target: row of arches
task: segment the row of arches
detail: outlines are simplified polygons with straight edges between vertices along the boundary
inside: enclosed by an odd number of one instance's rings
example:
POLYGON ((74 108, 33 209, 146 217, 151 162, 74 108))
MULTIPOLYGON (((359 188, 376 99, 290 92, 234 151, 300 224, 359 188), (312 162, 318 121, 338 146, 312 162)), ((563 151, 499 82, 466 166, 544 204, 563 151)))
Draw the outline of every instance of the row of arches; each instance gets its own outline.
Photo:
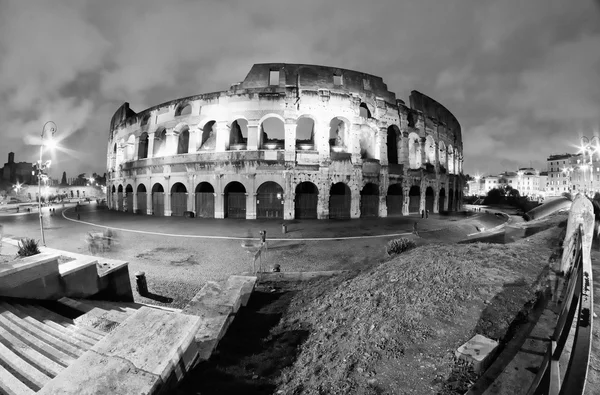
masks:
MULTIPOLYGON (((427 163, 441 165, 451 174, 462 172, 462 163, 458 148, 445 144, 441 139, 437 144, 431 134, 423 138, 413 131, 407 137, 403 137, 398 125, 390 125, 387 129, 387 139, 378 141, 377 134, 370 125, 362 123, 357 136, 361 159, 381 159, 381 154, 378 144, 385 144, 387 149, 387 159, 389 164, 401 164, 407 162, 406 166, 416 169, 427 163)), ((217 122, 213 119, 193 126, 193 132, 188 124, 181 123, 168 133, 166 127, 160 126, 154 133, 142 132, 137 139, 134 133, 113 144, 110 162, 112 168, 124 162, 153 157, 168 156, 217 150, 217 122)), ((286 126, 282 117, 272 113, 259 121, 255 144, 259 150, 278 150, 285 149, 285 130, 286 126)), ((332 152, 352 153, 352 144, 350 132, 352 123, 344 117, 334 117, 329 121, 327 141, 332 152)), ((302 151, 317 150, 319 145, 315 117, 305 114, 297 118, 295 126, 295 149, 302 151)), ((249 132, 248 121, 244 118, 236 118, 222 133, 229 133, 224 150, 247 150, 249 146, 249 132)))
MULTIPOLYGON (((159 217, 165 214, 165 191, 161 183, 155 183, 148 193, 145 184, 139 184, 134 197, 132 184, 112 188, 113 207, 121 211, 134 212, 134 198, 139 214, 150 212, 159 217)), ((256 218, 284 219, 284 190, 278 183, 270 181, 262 184, 258 187, 256 197, 256 218)), ((300 183, 295 187, 294 204, 294 219, 316 219, 318 215, 319 190, 315 184, 309 181, 300 183)), ((223 193, 223 203, 224 217, 246 219, 248 190, 240 182, 234 181, 227 184, 223 193)), ((351 208, 351 192, 349 186, 341 181, 331 186, 328 200, 329 219, 349 219, 351 208)), ((215 188, 208 182, 201 182, 195 187, 192 205, 197 217, 204 218, 215 218, 215 188)), ((367 183, 360 192, 360 217, 379 217, 379 187, 373 183, 367 183)), ((183 216, 186 211, 191 211, 188 201, 188 190, 183 183, 177 182, 170 188, 170 211, 172 216, 183 216)), ((388 188, 386 198, 388 216, 402 215, 402 209, 405 202, 405 195, 401 184, 391 184, 388 188)), ((448 205, 449 210, 453 210, 454 205, 459 199, 458 190, 449 189, 448 198, 444 187, 439 190, 438 211, 444 211, 445 199, 449 198, 448 205)), ((408 192, 409 213, 418 213, 420 209, 421 191, 419 186, 412 186, 408 192)), ((425 209, 434 212, 435 196, 431 186, 425 190, 425 209)))

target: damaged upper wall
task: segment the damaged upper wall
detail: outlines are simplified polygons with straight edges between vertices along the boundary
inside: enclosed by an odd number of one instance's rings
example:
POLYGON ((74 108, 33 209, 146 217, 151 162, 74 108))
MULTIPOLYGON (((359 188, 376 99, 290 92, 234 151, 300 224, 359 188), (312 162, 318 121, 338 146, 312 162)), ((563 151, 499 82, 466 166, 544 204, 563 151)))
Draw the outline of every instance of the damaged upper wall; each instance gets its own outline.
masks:
POLYGON ((443 123, 445 127, 456 139, 455 144, 459 144, 462 148, 462 136, 461 127, 455 116, 441 104, 428 96, 417 91, 413 90, 409 98, 410 102, 410 108, 422 112, 425 117, 433 118, 439 122, 443 123))
POLYGON ((125 120, 138 114, 129 108, 129 103, 125 102, 115 113, 111 119, 110 128, 110 133, 109 138, 112 138, 112 131, 125 120))
POLYGON ((395 104, 396 100, 395 94, 389 91, 382 78, 365 73, 344 69, 317 65, 274 63, 267 63, 254 65, 239 87, 243 89, 253 89, 279 86, 280 87, 293 86, 302 89, 326 89, 334 91, 359 93, 367 97, 373 96, 384 99, 388 103, 395 104), (279 71, 279 81, 277 85, 270 83, 270 71, 279 71))

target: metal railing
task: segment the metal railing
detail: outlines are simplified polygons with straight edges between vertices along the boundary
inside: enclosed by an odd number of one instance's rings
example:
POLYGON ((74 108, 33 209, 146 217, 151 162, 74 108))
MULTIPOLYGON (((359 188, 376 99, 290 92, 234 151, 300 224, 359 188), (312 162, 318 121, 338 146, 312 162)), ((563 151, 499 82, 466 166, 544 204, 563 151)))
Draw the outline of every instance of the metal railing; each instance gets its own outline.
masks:
POLYGON ((581 223, 572 235, 565 235, 573 239, 568 244, 567 256, 571 262, 570 268, 565 274, 565 278, 568 282, 560 315, 545 356, 536 377, 528 391, 528 395, 546 394, 551 395, 582 395, 585 389, 592 339, 593 309, 593 293, 592 270, 590 255, 591 244, 586 247, 583 242, 583 228, 581 223), (563 354, 575 319, 575 332, 563 382, 561 384, 561 370, 560 361, 563 354))

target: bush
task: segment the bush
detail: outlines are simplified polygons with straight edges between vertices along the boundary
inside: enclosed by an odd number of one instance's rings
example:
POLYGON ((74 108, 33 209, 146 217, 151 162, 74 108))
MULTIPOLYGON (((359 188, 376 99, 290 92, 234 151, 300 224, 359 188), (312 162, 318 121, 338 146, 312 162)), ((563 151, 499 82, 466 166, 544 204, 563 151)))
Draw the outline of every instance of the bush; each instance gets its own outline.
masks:
POLYGON ((414 241, 404 238, 399 238, 401 239, 396 239, 389 241, 386 247, 387 254, 391 256, 392 255, 400 254, 411 249, 417 247, 414 241))
POLYGON ((40 253, 38 246, 38 242, 33 239, 27 238, 23 238, 18 244, 18 256, 25 257, 35 255, 40 253))

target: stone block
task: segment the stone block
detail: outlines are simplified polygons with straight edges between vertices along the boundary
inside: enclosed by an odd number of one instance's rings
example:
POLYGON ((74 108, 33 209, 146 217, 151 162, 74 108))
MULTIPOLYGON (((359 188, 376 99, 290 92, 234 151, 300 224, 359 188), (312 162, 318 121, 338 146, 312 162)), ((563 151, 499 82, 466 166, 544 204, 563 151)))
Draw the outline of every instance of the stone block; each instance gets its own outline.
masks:
POLYGON ((498 342, 478 334, 459 347, 455 354, 457 358, 463 359, 473 363, 474 369, 476 373, 482 373, 487 367, 495 351, 498 346, 498 342))
POLYGON ((15 288, 40 278, 50 275, 54 275, 58 276, 59 272, 58 267, 58 254, 50 253, 41 253, 29 257, 19 258, 4 264, 0 268, 0 289, 8 289, 15 288))
POLYGON ((257 280, 257 276, 243 276, 233 275, 228 278, 225 284, 226 292, 234 292, 239 294, 240 302, 241 306, 246 306, 251 295, 253 291, 257 280))
POLYGON ((225 334, 229 325, 232 321, 231 308, 227 306, 207 306, 199 302, 190 302, 183 311, 183 313, 196 316, 201 318, 201 324, 199 329, 195 336, 195 340, 198 346, 199 352, 199 360, 208 360, 221 339, 225 334))

